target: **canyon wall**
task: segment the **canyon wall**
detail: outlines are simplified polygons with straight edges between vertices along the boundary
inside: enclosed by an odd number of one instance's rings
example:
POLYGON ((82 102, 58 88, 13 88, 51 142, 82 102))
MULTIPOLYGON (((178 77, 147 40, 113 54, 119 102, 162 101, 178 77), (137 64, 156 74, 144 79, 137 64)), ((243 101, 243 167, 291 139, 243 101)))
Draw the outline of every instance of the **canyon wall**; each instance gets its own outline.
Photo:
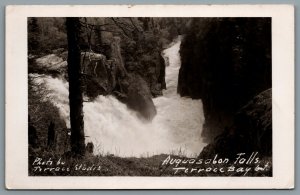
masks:
MULTIPOLYGON (((214 138, 233 126, 237 112, 244 106, 254 97, 265 90, 271 88, 271 18, 204 18, 200 20, 193 19, 188 25, 189 29, 183 40, 180 51, 182 64, 179 74, 178 88, 178 92, 181 96, 185 96, 197 99, 202 99, 205 117, 205 121, 203 135, 207 142, 211 142, 214 138)), ((258 131, 254 129, 247 129, 247 131, 258 131)))

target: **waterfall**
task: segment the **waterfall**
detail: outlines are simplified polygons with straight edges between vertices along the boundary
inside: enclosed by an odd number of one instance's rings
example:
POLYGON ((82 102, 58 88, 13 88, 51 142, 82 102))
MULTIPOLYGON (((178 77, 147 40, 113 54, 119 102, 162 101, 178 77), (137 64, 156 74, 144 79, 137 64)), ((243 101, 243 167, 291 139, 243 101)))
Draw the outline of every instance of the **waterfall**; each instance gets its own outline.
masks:
MULTIPOLYGON (((135 112, 127 108, 126 105, 120 102, 114 96, 99 96, 92 102, 84 102, 83 108, 84 114, 84 126, 86 138, 86 142, 94 142, 94 154, 112 154, 123 157, 136 156, 134 157, 149 156, 157 154, 179 154, 192 157, 199 154, 204 146, 201 136, 202 126, 204 122, 204 117, 201 100, 193 100, 189 98, 181 97, 177 94, 178 75, 181 62, 179 52, 181 41, 179 37, 170 47, 163 51, 164 58, 167 58, 169 62, 166 68, 166 80, 167 90, 164 90, 164 95, 153 99, 155 105, 157 109, 157 114, 151 123, 145 123, 138 118, 135 112)), ((29 74, 35 78, 34 82, 42 84, 49 90, 49 99, 53 104, 59 108, 60 115, 65 121, 68 127, 70 126, 69 115, 68 92, 68 83, 64 79, 43 75, 29 74)))

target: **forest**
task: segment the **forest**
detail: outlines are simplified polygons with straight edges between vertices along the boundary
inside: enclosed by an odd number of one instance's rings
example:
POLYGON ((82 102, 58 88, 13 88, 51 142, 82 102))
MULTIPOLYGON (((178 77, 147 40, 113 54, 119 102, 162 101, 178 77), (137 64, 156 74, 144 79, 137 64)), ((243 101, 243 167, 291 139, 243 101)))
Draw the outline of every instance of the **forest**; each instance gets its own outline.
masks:
MULTIPOLYGON (((42 18, 30 17, 28 21, 28 127, 29 175, 103 175, 174 176, 173 166, 164 166, 162 162, 169 156, 185 158, 211 158, 217 154, 221 157, 234 158, 241 151, 250 157, 257 151, 262 164, 272 164, 272 157, 271 38, 271 18, 127 18, 123 17, 115 18, 42 18), (69 167, 78 167, 72 171, 37 171, 35 165, 37 158, 42 159, 64 159, 69 167), (97 171, 96 164, 101 164, 102 169, 97 171), (87 167, 94 171, 86 171, 87 167)), ((258 173, 253 170, 248 173, 252 176, 272 176, 272 168, 264 172, 258 173)), ((181 176, 209 176, 218 174, 204 173, 187 175, 181 172, 181 176)), ((226 173, 225 176, 241 176, 243 173, 226 173)))

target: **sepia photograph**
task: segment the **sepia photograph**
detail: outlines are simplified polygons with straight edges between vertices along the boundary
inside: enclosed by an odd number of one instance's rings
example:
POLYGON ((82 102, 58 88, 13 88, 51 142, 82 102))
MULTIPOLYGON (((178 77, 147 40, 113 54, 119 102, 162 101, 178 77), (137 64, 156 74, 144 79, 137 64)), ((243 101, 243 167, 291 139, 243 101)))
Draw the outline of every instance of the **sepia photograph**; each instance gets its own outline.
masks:
POLYGON ((271 18, 120 18, 74 18, 43 18, 29 17, 28 22, 28 133, 29 155, 29 175, 86 175, 109 176, 120 175, 129 176, 272 176, 272 127, 271 32, 271 18), (59 161, 64 163, 57 165, 59 161))
MULTIPOLYGON (((170 6, 169 10, 165 7, 153 6, 154 14, 141 14, 145 7, 107 6, 107 11, 97 15, 97 7, 76 6, 83 9, 77 12, 75 7, 64 6, 66 12, 60 14, 64 9, 57 10, 57 15, 46 13, 54 8, 41 7, 45 14, 27 14, 32 10, 36 13, 39 7, 24 6, 21 29, 23 37, 9 36, 22 40, 18 49, 11 39, 7 39, 13 46, 6 49, 14 68, 21 67, 19 81, 14 85, 26 87, 7 97, 22 98, 23 113, 15 115, 23 124, 21 128, 8 117, 7 136, 7 169, 9 180, 16 184, 12 176, 20 170, 22 177, 27 178, 25 183, 18 182, 19 186, 29 187, 37 183, 39 187, 61 188, 141 188, 197 188, 201 181, 215 181, 222 184, 213 186, 214 182, 204 187, 205 183, 200 188, 224 186, 224 177, 232 183, 231 187, 244 188, 236 183, 236 178, 241 178, 240 182, 251 181, 245 186, 256 186, 255 181, 270 181, 270 186, 291 186, 291 183, 280 183, 278 179, 284 172, 289 179, 293 168, 292 153, 286 153, 287 157, 277 148, 286 146, 285 151, 292 151, 293 121, 292 113, 293 103, 292 75, 293 71, 293 52, 290 35, 284 40, 278 24, 284 24, 274 13, 278 10, 287 10, 286 30, 293 35, 290 16, 291 7, 278 6, 252 7, 258 10, 256 15, 251 9, 243 15, 233 6, 199 7, 203 14, 188 14, 198 7, 170 6), (141 184, 131 187, 135 184, 115 186, 112 181, 134 181, 141 184), (286 73, 279 71, 280 58, 287 59, 286 73), (83 179, 99 178, 90 186, 86 183, 79 183, 83 179), (18 50, 22 50, 20 63, 13 57, 18 50), (44 183, 54 180, 65 183, 65 186, 44 183), (18 146, 24 151, 13 157, 11 151, 15 151, 18 146), (13 131, 21 133, 18 139, 13 138, 13 131), (174 14, 179 9, 185 9, 185 14, 174 14), (227 10, 227 14, 214 14, 222 9, 227 10), (144 185, 143 181, 154 181, 153 185, 144 185), (23 165, 17 168, 13 158, 23 165), (281 98, 291 98, 288 105, 281 98), (77 181, 78 185, 71 185, 71 180, 77 181), (279 95, 280 90, 286 93, 284 97, 279 95), (277 55, 280 48, 286 52, 277 55), (107 178, 105 182, 97 185, 96 181, 103 181, 107 178), (165 14, 157 14, 164 10, 169 11, 165 14), (230 14, 230 8, 238 12, 230 14), (112 14, 111 9, 115 10, 117 14, 112 14), (278 123, 285 122, 286 126, 278 123), (282 40, 279 45, 277 40, 282 40)), ((9 21, 17 21, 17 7, 11 6, 8 12, 11 16, 9 21)), ((17 34, 16 24, 7 22, 7 29, 14 29, 17 34)), ((9 84, 14 73, 10 67, 7 71, 9 84)))

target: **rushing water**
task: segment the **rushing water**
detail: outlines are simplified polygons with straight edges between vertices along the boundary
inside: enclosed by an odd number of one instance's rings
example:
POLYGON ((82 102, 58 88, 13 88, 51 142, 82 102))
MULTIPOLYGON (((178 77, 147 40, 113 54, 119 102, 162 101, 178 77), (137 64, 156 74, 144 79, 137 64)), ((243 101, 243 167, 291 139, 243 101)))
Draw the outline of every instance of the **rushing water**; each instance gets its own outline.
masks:
MULTIPOLYGON (((181 63, 180 59, 179 50, 181 42, 180 37, 172 45, 163 52, 164 58, 169 61, 166 71, 166 80, 167 90, 165 90, 163 96, 153 99, 155 105, 157 109, 157 114, 151 123, 145 123, 138 118, 135 112, 130 110, 122 103, 112 96, 99 96, 92 102, 84 102, 84 126, 86 138, 86 142, 93 142, 95 146, 94 154, 112 154, 120 156, 150 156, 156 154, 167 153, 180 154, 188 156, 193 156, 199 154, 204 145, 201 136, 202 126, 204 122, 204 118, 201 100, 193 100, 189 98, 180 97, 177 93, 178 74, 181 63)), ((35 78, 35 83, 42 83, 50 92, 49 96, 52 103, 58 107, 62 118, 66 121, 67 126, 69 126, 68 84, 65 80, 48 76, 40 76, 35 78)))

